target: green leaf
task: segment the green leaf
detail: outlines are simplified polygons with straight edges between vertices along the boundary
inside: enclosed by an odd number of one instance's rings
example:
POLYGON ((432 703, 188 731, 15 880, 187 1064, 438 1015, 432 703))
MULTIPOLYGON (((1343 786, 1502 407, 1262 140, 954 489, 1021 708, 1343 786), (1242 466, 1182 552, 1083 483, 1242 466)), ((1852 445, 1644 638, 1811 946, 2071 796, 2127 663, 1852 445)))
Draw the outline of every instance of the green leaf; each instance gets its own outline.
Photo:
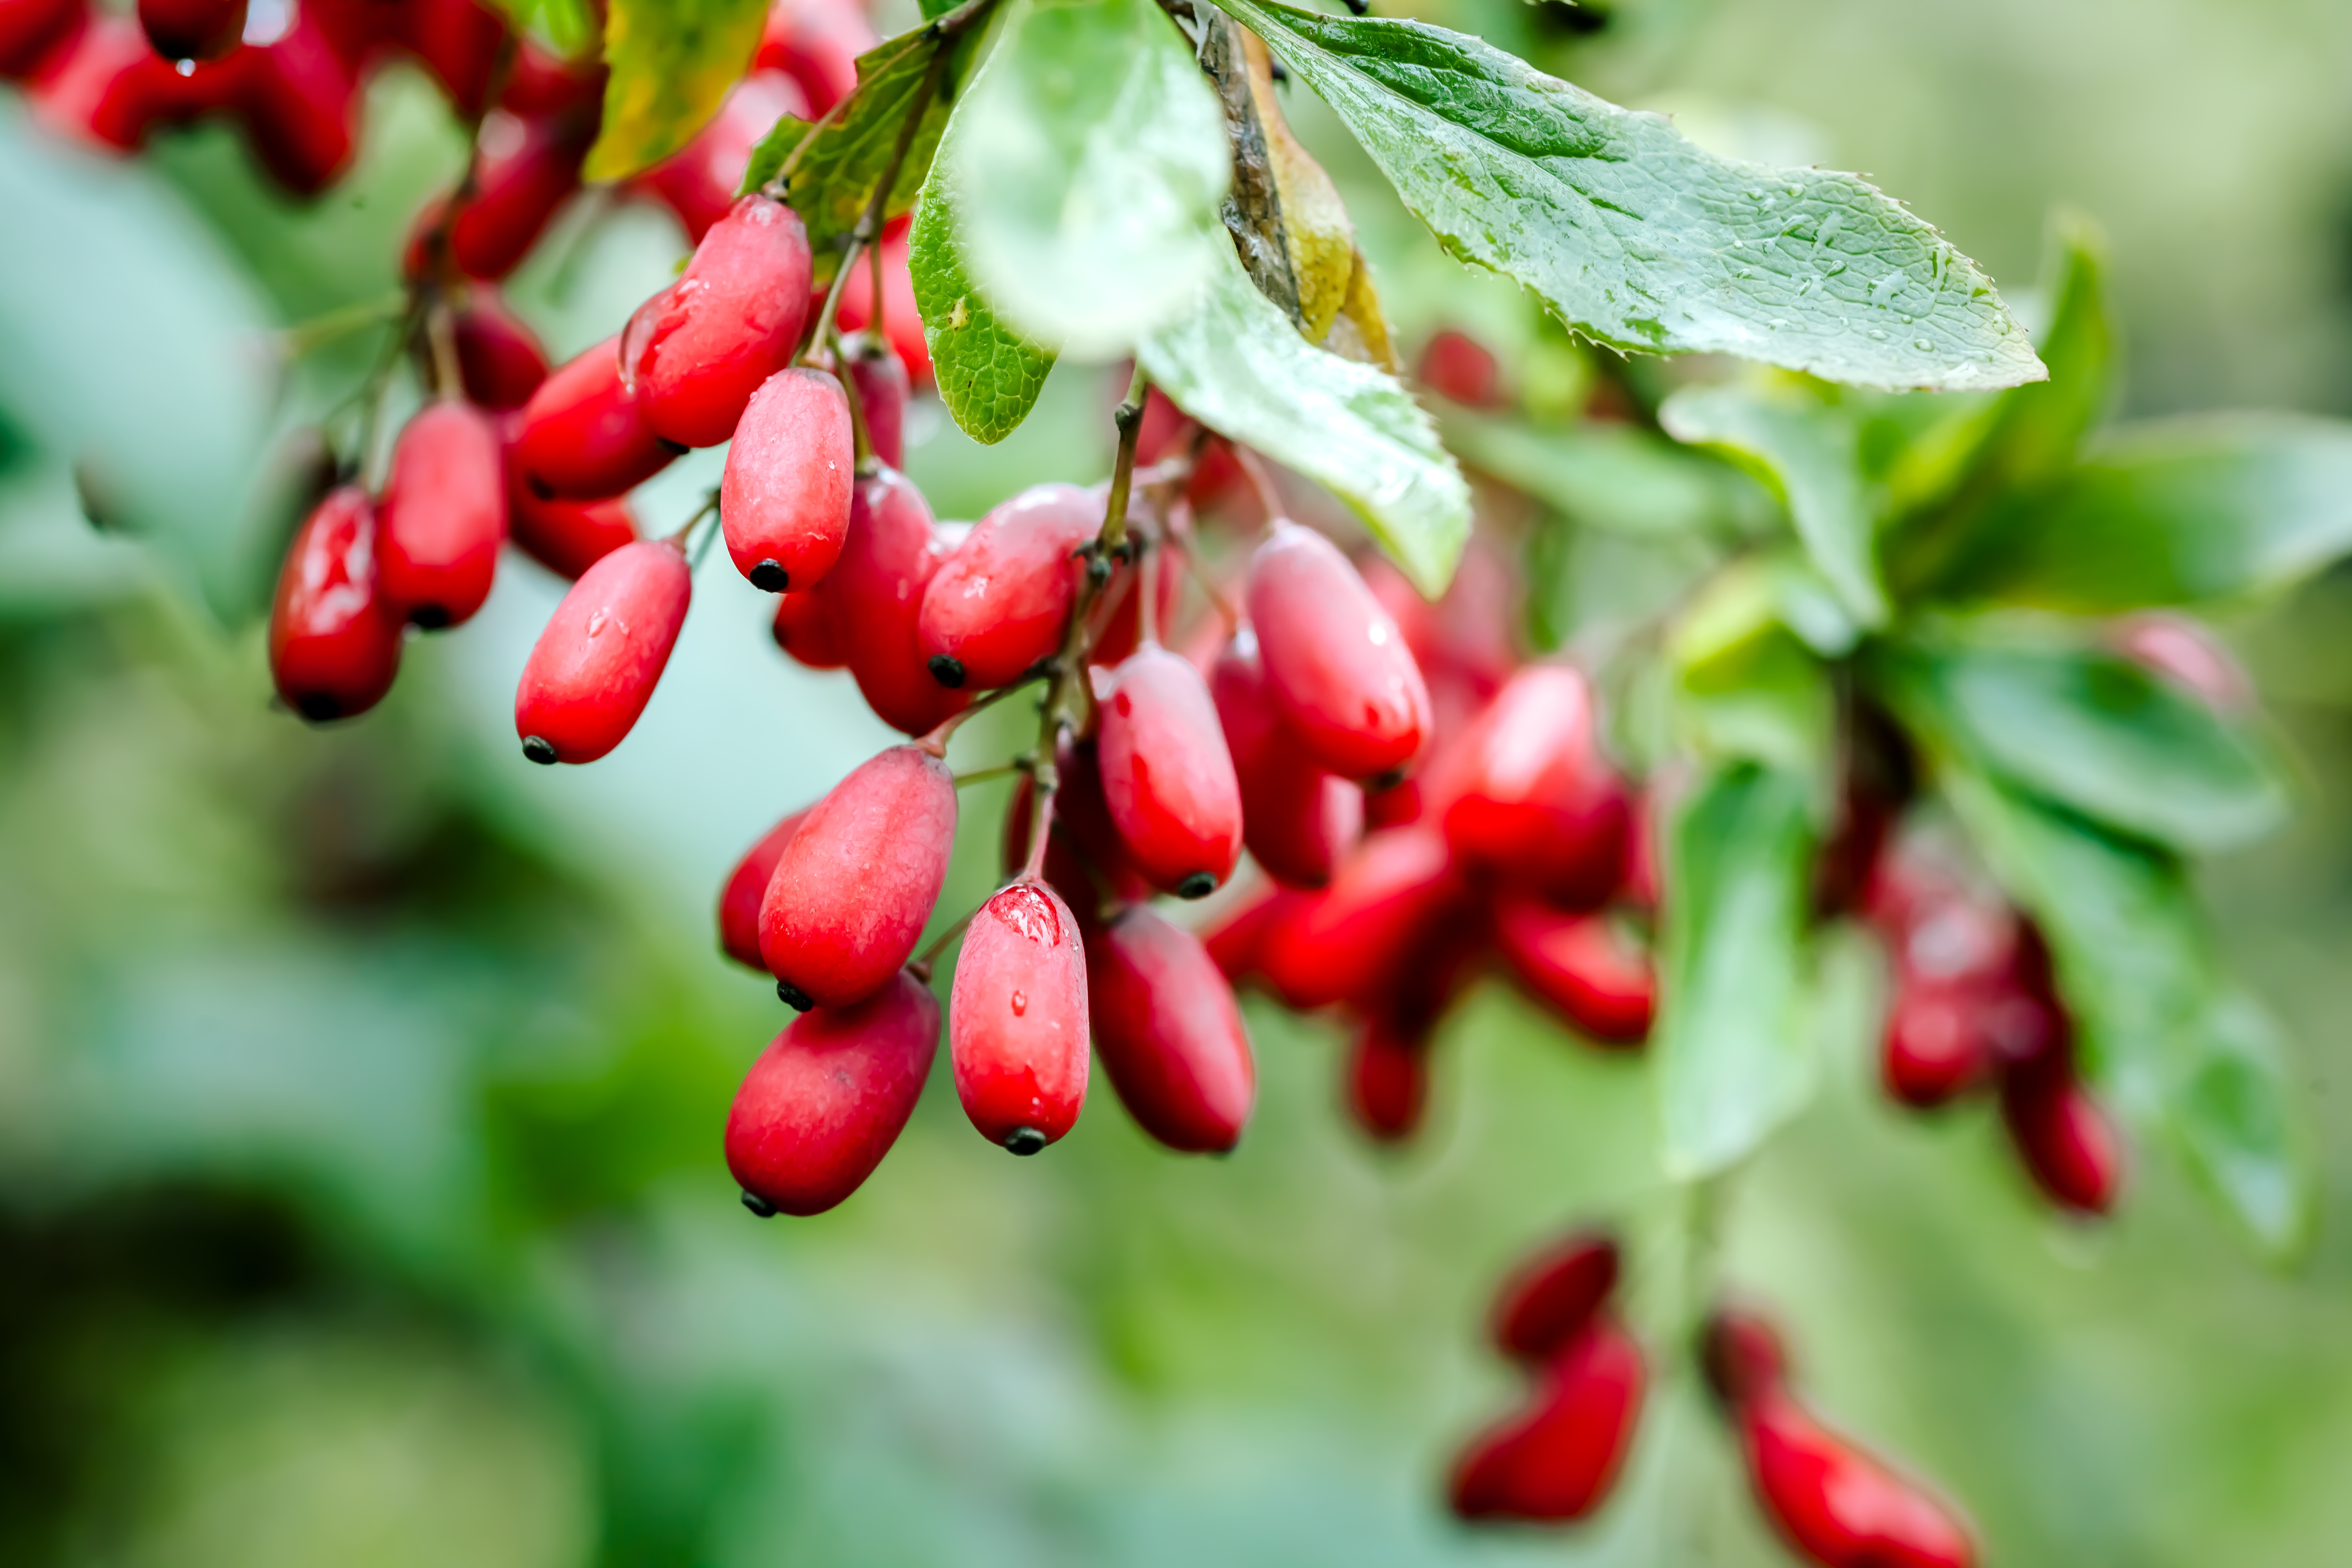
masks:
MULTIPOLYGON (((909 262, 915 297, 923 322, 938 391, 957 425, 975 440, 990 445, 1005 437, 1027 417, 1055 360, 1054 352, 1025 341, 1002 321, 970 281, 958 244, 960 193, 948 159, 938 160, 918 205, 909 237, 909 262)), ((950 146, 960 133, 961 121, 951 118, 946 135, 950 146)))
POLYGON ((1669 397, 1659 412, 1662 425, 1676 440, 1722 452, 1767 484, 1787 507, 1798 535, 1822 574, 1852 616, 1866 628, 1883 626, 1889 612, 1874 554, 1874 518, 1860 475, 1855 426, 1850 416, 1791 387, 1775 391, 1740 386, 1688 387, 1669 397))
POLYGON ((496 7, 517 31, 535 33, 559 55, 568 58, 578 56, 596 36, 596 19, 586 0, 493 0, 496 7))
POLYGON ((2094 1067, 2136 1120, 2169 1135, 2191 1169, 2262 1247, 2276 1256, 2293 1252, 2307 1236, 2315 1184, 2310 1142, 2283 1046, 2262 1011, 2217 973, 2185 875, 2174 857, 2109 835, 2051 807, 2042 806, 1965 767, 1945 768, 1944 792, 2010 891, 2035 919, 2051 945, 2061 989, 2094 1067))
POLYGON ((1635 426, 1578 424, 1548 428, 1449 407, 1440 422, 1445 444, 1465 462, 1584 524, 1630 535, 1737 534, 1749 531, 1768 505, 1745 479, 1635 426))
POLYGON ((1743 1158, 1808 1100, 1815 1081, 1815 1056, 1807 1028, 1804 980, 1810 966, 1805 934, 1807 874, 1815 837, 1805 787, 1787 775, 1743 763, 1703 778, 1676 813, 1667 846, 1657 1055, 1665 1165, 1681 1180, 1717 1172, 1743 1158))
POLYGON ((2187 850, 2219 850, 2250 843, 2282 825, 2290 805, 2283 763, 2265 739, 2137 663, 2105 650, 1940 639, 1919 643, 1889 662, 1898 703, 1917 726, 1933 730, 1971 764, 2115 828, 2187 850))
POLYGON ((2044 491, 2010 498, 1972 531, 1966 551, 1925 590, 1957 601, 2012 604, 2080 614, 2105 614, 2148 606, 2205 604, 2276 591, 2307 575, 2352 547, 2352 424, 2289 415, 2242 415, 2175 419, 2130 426, 2098 447, 2084 465, 2044 491))
POLYGON ((1473 37, 1418 22, 1323 16, 1266 0, 1233 0, 1228 7, 1338 112, 1411 208, 1457 258, 1505 272, 1538 293, 1567 323, 1621 349, 1726 352, 1861 385, 1951 389, 2007 386, 2041 377, 2042 366, 1985 276, 1924 223, 1855 175, 1816 170, 1776 170, 1710 155, 1682 137, 1664 116, 1622 110, 1473 37))
POLYGON ((614 182, 643 171, 683 147, 717 110, 729 88, 745 74, 758 45, 766 11, 765 0, 611 0, 606 19, 604 54, 609 71, 601 135, 588 155, 583 174, 591 181, 614 182))
POLYGON ((1826 789, 1834 721, 1834 701, 1822 664, 1789 626, 1790 563, 1752 557, 1718 571, 1674 621, 1668 632, 1666 652, 1675 678, 1676 715, 1687 738, 1702 754, 1719 760, 1747 758, 1826 789))
MULTIPOLYGON (((926 180, 950 114, 951 93, 980 34, 977 28, 951 32, 935 21, 884 41, 857 58, 858 86, 829 121, 816 130, 786 184, 787 199, 807 226, 813 250, 814 281, 823 286, 835 276, 846 244, 890 164, 910 112, 939 68, 940 72, 883 209, 886 221, 910 210, 926 180), (940 51, 951 51, 942 65, 940 51)), ((753 151, 740 190, 749 193, 772 182, 812 128, 787 115, 753 151)))
POLYGON ((971 122, 956 144, 957 178, 967 195, 961 237, 973 276, 997 310, 1028 337, 1087 355, 1118 353, 1189 306, 1220 250, 1230 250, 1217 211, 1232 174, 1222 109, 1180 31, 1150 0, 1024 0, 986 74, 957 112, 971 122))
POLYGON ((1429 416, 1392 375, 1307 344, 1285 315, 1252 286, 1231 246, 1219 243, 1211 272, 1190 313, 1141 341, 1136 353, 1147 374, 1182 410, 1210 427, 1320 482, 1349 503, 1423 595, 1434 599, 1444 590, 1470 532, 1470 496, 1466 483, 1438 439, 1429 416))

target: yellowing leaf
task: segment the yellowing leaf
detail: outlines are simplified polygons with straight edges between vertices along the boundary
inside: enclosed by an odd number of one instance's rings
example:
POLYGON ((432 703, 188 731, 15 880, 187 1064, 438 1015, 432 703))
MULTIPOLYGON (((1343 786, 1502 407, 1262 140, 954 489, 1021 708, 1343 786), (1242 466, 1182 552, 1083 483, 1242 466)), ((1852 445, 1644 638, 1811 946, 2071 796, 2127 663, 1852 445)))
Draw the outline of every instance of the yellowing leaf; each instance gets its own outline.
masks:
POLYGON ((729 88, 745 73, 759 43, 766 9, 764 0, 612 0, 606 22, 604 58, 611 71, 605 92, 603 130, 584 165, 585 178, 601 182, 618 181, 645 170, 683 147, 717 110, 729 88))
POLYGON ((1244 32, 1243 38, 1250 93, 1263 133, 1268 162, 1276 185, 1304 331, 1309 341, 1321 341, 1345 305, 1357 261, 1351 225, 1338 190, 1328 175, 1290 132, 1274 91, 1270 52, 1256 35, 1244 32))

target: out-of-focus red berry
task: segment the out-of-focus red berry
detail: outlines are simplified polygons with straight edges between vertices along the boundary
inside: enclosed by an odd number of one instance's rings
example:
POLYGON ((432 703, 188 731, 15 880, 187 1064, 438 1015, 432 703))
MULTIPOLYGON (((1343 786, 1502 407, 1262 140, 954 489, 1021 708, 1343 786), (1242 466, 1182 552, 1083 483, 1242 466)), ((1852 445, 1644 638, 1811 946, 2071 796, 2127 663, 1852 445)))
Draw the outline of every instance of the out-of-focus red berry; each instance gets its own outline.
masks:
POLYGON ((949 554, 935 532, 930 510, 911 480, 887 468, 856 482, 849 527, 840 554, 818 589, 827 609, 835 647, 843 652, 866 702, 886 723, 908 734, 922 735, 969 704, 970 692, 945 688, 933 677, 918 637, 918 624, 927 587, 949 554))
POLYGON ((1198 937, 1141 907, 1132 907, 1086 932, 1090 1016, 1097 1051, 1122 1102, 1148 1133, 1170 1148, 1190 1152, 1224 1152, 1236 1143, 1255 1101, 1255 1061, 1233 992, 1198 937))
POLYGON ((1336 545, 1312 531, 1285 521, 1253 557, 1247 590, 1248 611, 1271 689, 1301 747, 1322 765, 1347 778, 1372 778, 1402 767, 1419 752, 1430 727, 1429 699, 1420 671, 1395 623, 1336 545))
POLYGON ((362 489, 346 485, 330 493, 309 516, 289 547, 278 584, 269 630, 270 662, 277 689, 286 704, 313 723, 349 717, 370 710, 389 689, 396 674, 402 645, 402 617, 386 607, 379 591, 374 509, 362 489))
POLYGON ((1471 336, 1452 328, 1436 332, 1425 346, 1416 374, 1422 384, 1448 400, 1473 408, 1489 409, 1502 407, 1508 402, 1502 390, 1499 366, 1493 353, 1471 336))
POLYGON ((742 856, 723 886, 718 908, 718 925, 721 949, 728 956, 751 969, 765 971, 759 939, 760 914, 765 893, 784 850, 809 813, 806 807, 783 816, 742 856))
POLYGON ((796 81, 778 70, 758 70, 730 88, 717 115, 684 148, 637 178, 639 185, 676 214, 690 244, 696 244, 733 208, 753 150, 782 116, 810 119, 805 95, 796 81))

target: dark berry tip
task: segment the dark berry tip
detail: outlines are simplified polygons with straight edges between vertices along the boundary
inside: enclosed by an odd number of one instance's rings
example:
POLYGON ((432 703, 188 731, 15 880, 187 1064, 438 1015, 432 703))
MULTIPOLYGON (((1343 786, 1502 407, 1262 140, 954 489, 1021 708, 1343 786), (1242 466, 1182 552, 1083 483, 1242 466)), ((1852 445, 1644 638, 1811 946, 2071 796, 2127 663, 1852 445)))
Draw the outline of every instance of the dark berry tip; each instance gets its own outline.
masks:
POLYGON ((659 448, 669 454, 673 458, 686 454, 690 449, 687 445, 666 438, 656 437, 656 444, 659 448))
POLYGON ((1043 1151, 1047 1146, 1048 1139, 1040 1130, 1024 1127, 1016 1129, 1005 1138, 1003 1145, 1008 1151, 1017 1156, 1032 1156, 1043 1151))
POLYGON ((788 591, 790 584, 789 574, 780 563, 771 557, 758 562, 748 574, 749 581, 756 587, 768 593, 780 594, 788 591))
POLYGON ((445 606, 428 604, 416 606, 409 614, 409 621, 417 627, 428 631, 443 629, 450 624, 450 617, 445 606))
POLYGON ((763 1219, 772 1217, 779 1212, 775 1205, 757 1194, 746 1190, 741 1193, 741 1201, 744 1207, 756 1216, 763 1219))
POLYGON ((541 765, 553 765, 559 759, 555 747, 541 736, 530 735, 523 738, 521 744, 522 752, 527 760, 541 765))
POLYGON ((296 699, 296 706, 302 718, 312 723, 328 722, 341 716, 341 705, 334 696, 322 693, 306 693, 296 699))
POLYGON ((1214 891, 1218 884, 1215 877, 1205 871, 1193 873, 1184 878, 1175 889, 1177 896, 1187 900, 1201 899, 1214 891))
POLYGON ((967 678, 964 664, 950 656, 939 655, 931 657, 928 663, 929 670, 939 684, 951 689, 961 689, 967 678))
POLYGON ((1398 787, 1405 782, 1408 776, 1406 769, 1399 767, 1379 775, 1366 784, 1364 787, 1368 793, 1379 793, 1398 787))
POLYGON ((777 984, 777 993, 781 1000, 797 1012, 805 1013, 814 1006, 813 999, 788 981, 779 980, 777 984))

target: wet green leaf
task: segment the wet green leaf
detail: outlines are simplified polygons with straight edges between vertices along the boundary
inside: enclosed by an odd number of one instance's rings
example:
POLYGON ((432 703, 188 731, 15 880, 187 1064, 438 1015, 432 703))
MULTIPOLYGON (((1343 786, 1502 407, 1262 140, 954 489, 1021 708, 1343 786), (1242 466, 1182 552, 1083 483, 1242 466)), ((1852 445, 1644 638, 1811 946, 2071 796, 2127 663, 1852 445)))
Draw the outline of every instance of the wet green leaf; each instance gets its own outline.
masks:
POLYGON ((647 168, 683 147, 716 112, 729 88, 744 74, 758 46, 766 11, 765 0, 611 0, 605 23, 604 59, 611 70, 605 91, 603 130, 583 167, 585 178, 601 182, 619 181, 647 168))
MULTIPOLYGON (((959 247, 959 192, 950 159, 936 162, 910 231, 909 262, 916 300, 922 318, 938 391, 959 426, 979 442, 992 443, 1003 439, 1026 419, 1054 363, 1055 353, 1021 338, 1002 321, 971 283, 959 247)), ((959 136, 961 121, 951 118, 946 135, 949 145, 959 136)))

